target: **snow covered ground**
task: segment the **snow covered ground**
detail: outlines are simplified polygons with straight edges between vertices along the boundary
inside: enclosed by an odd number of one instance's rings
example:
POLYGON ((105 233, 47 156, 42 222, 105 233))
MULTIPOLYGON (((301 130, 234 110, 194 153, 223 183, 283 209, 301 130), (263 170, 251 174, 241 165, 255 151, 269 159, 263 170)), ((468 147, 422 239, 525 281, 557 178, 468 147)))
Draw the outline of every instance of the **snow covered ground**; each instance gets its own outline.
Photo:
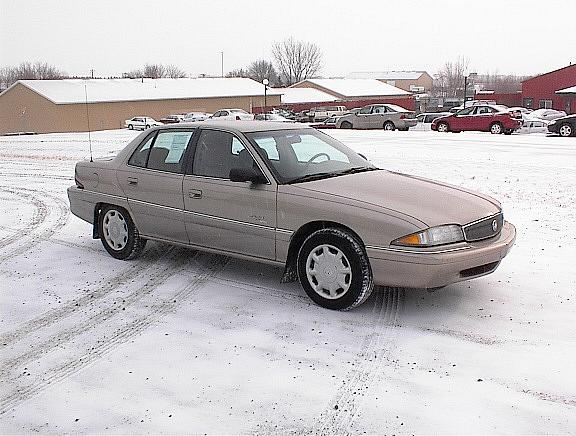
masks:
MULTIPOLYGON (((443 134, 423 131, 396 132, 328 131, 384 168, 425 176, 481 191, 502 201, 506 217, 518 227, 517 244, 495 273, 434 292, 379 290, 360 308, 341 314, 312 305, 298 284, 280 284, 281 269, 150 242, 142 258, 128 263, 112 259, 91 235, 90 225, 69 214, 65 189, 72 184, 74 163, 88 154, 87 133, 0 137, 0 433, 104 433, 123 434, 232 433, 317 434, 354 433, 406 434, 423 433, 462 434, 576 434, 576 139, 528 135, 497 136, 484 133, 443 134)), ((114 152, 137 133, 122 130, 92 133, 95 156, 114 152)))

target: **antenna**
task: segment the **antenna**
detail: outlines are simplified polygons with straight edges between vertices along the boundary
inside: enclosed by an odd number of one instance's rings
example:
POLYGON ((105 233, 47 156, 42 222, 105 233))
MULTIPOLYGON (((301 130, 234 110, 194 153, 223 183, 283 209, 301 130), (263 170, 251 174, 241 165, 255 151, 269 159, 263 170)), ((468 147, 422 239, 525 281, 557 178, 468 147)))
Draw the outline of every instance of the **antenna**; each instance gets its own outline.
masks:
POLYGON ((87 91, 87 86, 86 84, 84 85, 85 91, 85 101, 86 113, 88 129, 89 148, 90 152, 90 162, 93 162, 92 154, 91 135, 90 127, 89 114, 88 104, 87 91))

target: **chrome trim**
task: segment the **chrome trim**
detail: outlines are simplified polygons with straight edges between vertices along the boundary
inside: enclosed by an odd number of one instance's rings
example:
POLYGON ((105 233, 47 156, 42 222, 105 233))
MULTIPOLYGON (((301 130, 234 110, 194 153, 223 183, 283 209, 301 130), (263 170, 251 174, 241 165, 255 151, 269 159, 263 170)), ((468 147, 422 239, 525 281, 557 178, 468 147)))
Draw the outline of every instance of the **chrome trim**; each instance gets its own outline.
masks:
POLYGON ((127 201, 129 199, 126 197, 122 197, 111 194, 108 194, 95 191, 91 191, 86 189, 82 189, 81 191, 87 193, 94 194, 121 200, 123 201, 127 201))
POLYGON ((172 207, 144 201, 129 198, 127 199, 129 203, 133 202, 135 203, 139 203, 143 205, 150 206, 177 212, 183 212, 183 210, 181 209, 172 207))
POLYGON ((183 210, 183 213, 197 216, 216 220, 231 223, 236 224, 268 230, 277 230, 271 226, 267 226, 245 222, 227 218, 219 217, 191 211, 183 210))
POLYGON ((492 216, 485 217, 474 221, 466 224, 462 226, 462 229, 466 229, 465 228, 473 225, 488 219, 497 217, 498 216, 504 213, 501 211, 497 213, 492 215, 492 216))
POLYGON ((276 232, 285 234, 286 235, 291 236, 294 232, 295 231, 288 230, 277 228, 276 227, 276 232))
POLYGON ((459 251, 471 249, 473 247, 467 246, 450 248, 446 249, 431 251, 415 250, 399 248, 386 247, 376 246, 372 246, 366 245, 365 248, 370 249, 384 251, 396 252, 412 254, 440 254, 459 251))

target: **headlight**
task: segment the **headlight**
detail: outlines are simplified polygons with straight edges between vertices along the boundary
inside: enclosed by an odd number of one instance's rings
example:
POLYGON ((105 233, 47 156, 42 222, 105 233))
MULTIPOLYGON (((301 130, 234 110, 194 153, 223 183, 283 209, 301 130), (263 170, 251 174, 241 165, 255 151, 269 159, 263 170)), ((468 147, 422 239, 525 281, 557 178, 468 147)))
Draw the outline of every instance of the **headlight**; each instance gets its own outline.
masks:
POLYGON ((551 120, 548 124, 548 125, 552 125, 556 124, 556 122, 554 119, 552 122, 551 120))
POLYGON ((417 247, 425 247, 441 245, 464 241, 464 237, 462 229, 460 225, 443 225, 441 226, 434 227, 399 238, 391 242, 392 245, 410 246, 417 247))

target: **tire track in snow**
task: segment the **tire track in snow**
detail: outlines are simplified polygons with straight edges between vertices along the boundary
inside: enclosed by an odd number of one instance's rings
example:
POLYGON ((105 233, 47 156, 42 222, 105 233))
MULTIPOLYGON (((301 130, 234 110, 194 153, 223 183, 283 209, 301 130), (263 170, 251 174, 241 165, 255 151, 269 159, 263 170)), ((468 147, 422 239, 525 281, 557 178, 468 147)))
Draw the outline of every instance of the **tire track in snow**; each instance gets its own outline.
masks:
MULTIPOLYGON (((171 295, 164 297, 163 300, 148 307, 147 313, 139 316, 133 321, 119 328, 112 333, 104 331, 94 346, 87 349, 78 357, 65 363, 56 365, 35 378, 31 383, 18 386, 17 380, 12 381, 17 385, 8 395, 0 399, 0 416, 21 403, 34 396, 50 386, 76 373, 113 350, 118 346, 141 333, 160 318, 177 309, 179 304, 186 300, 200 288, 208 282, 211 277, 215 275, 225 267, 228 262, 229 258, 219 255, 207 255, 207 265, 200 268, 195 278, 190 281, 187 285, 171 295)), ((146 285, 157 287, 167 280, 174 271, 171 267, 169 274, 162 279, 150 280, 146 285)), ((180 269, 184 268, 188 262, 178 263, 180 269)))
MULTIPOLYGON (((24 239, 24 242, 11 249, 6 253, 0 255, 0 263, 22 254, 26 252, 44 240, 48 239, 66 225, 70 212, 67 203, 60 198, 46 191, 23 188, 17 188, 0 186, 0 189, 34 199, 37 203, 40 210, 39 224, 31 227, 21 233, 19 240, 24 239), (48 221, 52 221, 46 228, 39 230, 42 224, 48 221)), ((36 221, 35 217, 32 221, 36 221)))
POLYGON ((32 219, 27 225, 20 229, 16 229, 13 233, 0 239, 0 248, 5 247, 22 238, 22 235, 30 233, 44 222, 48 214, 48 206, 39 197, 23 192, 19 192, 15 190, 7 188, 0 188, 3 191, 28 200, 35 208, 32 219))
MULTIPOLYGON (((112 318, 150 293, 179 270, 192 258, 196 256, 197 252, 193 252, 192 257, 185 256, 184 249, 170 249, 167 255, 166 263, 156 263, 145 284, 132 291, 127 295, 121 295, 105 303, 106 307, 95 312, 88 310, 88 314, 93 314, 83 321, 76 323, 71 327, 58 331, 40 344, 33 344, 23 353, 15 357, 5 360, 0 367, 0 377, 4 378, 10 374, 15 368, 23 365, 27 362, 35 360, 54 349, 67 343, 84 332, 94 329, 99 325, 112 318)), ((77 311, 69 303, 65 312, 58 314, 65 316, 77 311)), ((104 295, 109 294, 112 289, 104 287, 104 295)), ((42 317, 41 320, 50 323, 51 318, 42 317)), ((98 304, 97 300, 92 304, 87 307, 98 304)), ((29 327, 24 331, 30 331, 29 327)), ((114 289, 119 287, 114 285, 114 289)), ((39 322, 34 324, 38 326, 39 322)))
POLYGON ((81 310, 94 305, 101 299, 113 292, 120 287, 128 283, 142 273, 145 269, 158 261, 161 257, 162 253, 169 253, 172 247, 167 250, 163 247, 154 247, 153 249, 145 251, 141 259, 131 266, 112 277, 108 279, 102 284, 91 291, 56 308, 50 310, 20 325, 15 329, 0 335, 0 350, 4 347, 20 340, 27 335, 40 329, 48 326, 81 310))
POLYGON ((359 351, 354 360, 352 367, 346 376, 342 384, 320 416, 311 433, 317 435, 347 434, 356 418, 359 411, 358 407, 363 397, 363 391, 369 388, 378 376, 378 369, 390 350, 386 346, 390 340, 389 336, 392 327, 397 325, 402 309, 404 298, 404 290, 396 288, 389 288, 385 291, 377 292, 372 311, 372 316, 376 318, 373 322, 375 331, 365 336, 359 351))

